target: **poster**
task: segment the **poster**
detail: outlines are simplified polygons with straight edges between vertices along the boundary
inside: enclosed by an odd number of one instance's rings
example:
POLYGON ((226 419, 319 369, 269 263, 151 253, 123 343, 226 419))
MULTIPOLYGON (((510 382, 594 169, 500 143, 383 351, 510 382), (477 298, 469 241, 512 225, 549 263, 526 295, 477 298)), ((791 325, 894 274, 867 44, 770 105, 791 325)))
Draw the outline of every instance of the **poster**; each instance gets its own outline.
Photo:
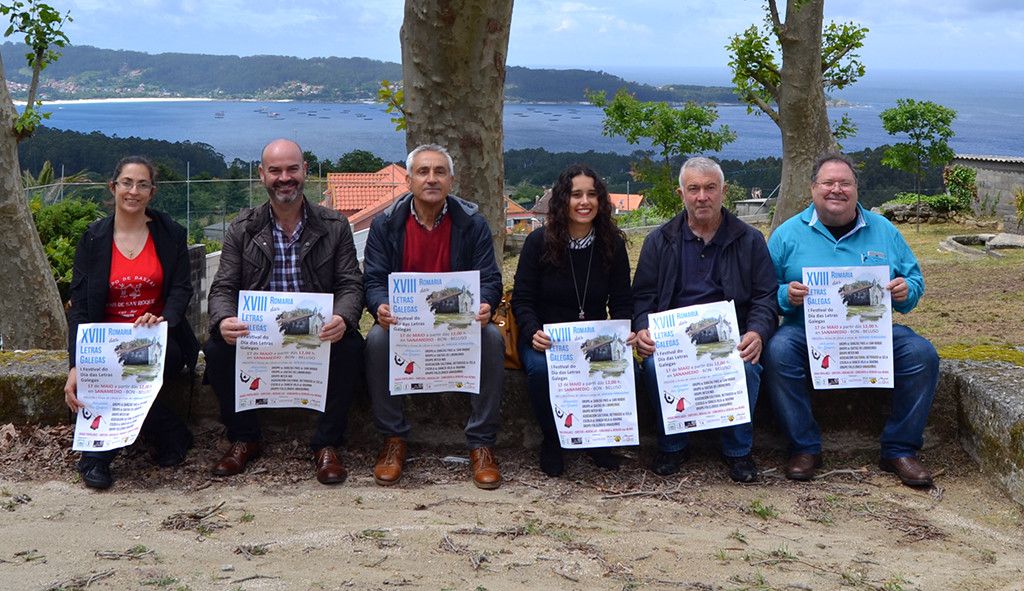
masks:
POLYGON ((390 327, 389 375, 392 395, 454 391, 478 394, 480 386, 480 369, 481 325, 476 319, 481 303, 478 271, 445 273, 391 273, 388 278, 390 310, 399 323, 390 327))
POLYGON ((86 406, 77 413, 72 449, 76 451, 106 451, 130 445, 136 440, 146 416, 162 385, 167 343, 167 322, 163 322, 151 327, 135 327, 129 323, 91 323, 79 325, 76 340, 77 396, 86 406))
POLYGON ((330 359, 330 341, 320 341, 319 334, 324 325, 333 318, 333 294, 325 293, 239 291, 238 318, 248 326, 249 334, 238 339, 236 348, 235 411, 243 411, 261 408, 305 408, 323 411, 325 407, 330 359))
POLYGON ((894 385, 891 293, 886 288, 890 280, 888 266, 865 266, 859 267, 803 268, 803 283, 808 286, 809 292, 804 301, 804 318, 812 382, 815 389, 860 388, 890 388, 894 385))
POLYGON ((639 443, 632 348, 626 344, 630 331, 630 320, 606 320, 602 321, 547 324, 542 329, 552 338, 553 346, 546 352, 551 405, 562 448, 566 449, 635 445, 639 443))
POLYGON ((675 309, 649 315, 649 330, 656 346, 654 360, 660 393, 659 399, 666 434, 683 433, 739 425, 751 421, 744 365, 737 348, 740 337, 733 301, 723 301, 675 309))

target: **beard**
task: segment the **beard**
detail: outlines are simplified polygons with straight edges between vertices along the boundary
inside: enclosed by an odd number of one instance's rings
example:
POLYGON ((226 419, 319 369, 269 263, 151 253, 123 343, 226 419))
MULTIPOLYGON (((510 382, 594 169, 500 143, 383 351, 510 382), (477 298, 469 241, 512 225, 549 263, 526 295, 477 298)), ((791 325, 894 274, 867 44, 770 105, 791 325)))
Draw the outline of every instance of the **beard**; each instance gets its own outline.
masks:
POLYGON ((297 181, 291 181, 286 183, 278 183, 272 186, 266 187, 270 200, 274 203, 282 205, 289 205, 302 197, 305 183, 297 181))

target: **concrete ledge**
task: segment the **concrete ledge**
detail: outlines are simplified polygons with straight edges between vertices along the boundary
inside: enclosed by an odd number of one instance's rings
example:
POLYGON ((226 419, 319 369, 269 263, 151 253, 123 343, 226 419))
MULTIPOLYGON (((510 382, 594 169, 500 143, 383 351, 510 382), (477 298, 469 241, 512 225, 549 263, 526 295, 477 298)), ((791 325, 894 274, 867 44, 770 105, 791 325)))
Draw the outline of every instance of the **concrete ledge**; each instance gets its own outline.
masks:
POLYGON ((948 391, 955 402, 959 441, 963 447, 981 467, 982 471, 991 476, 1016 502, 1024 504, 1024 367, 1001 362, 943 361, 940 389, 948 391))
MULTIPOLYGON (((1024 501, 1024 368, 998 362, 943 361, 941 365, 940 380, 926 435, 927 446, 956 437, 971 456, 1020 504, 1024 501)), ((69 414, 63 402, 63 387, 66 377, 66 352, 60 351, 0 352, 0 422, 53 424, 68 421, 69 414)), ((813 401, 827 450, 854 444, 873 447, 889 410, 889 397, 872 390, 853 391, 829 391, 816 394, 813 401)), ((405 408, 413 426, 412 441, 433 445, 463 445, 462 427, 469 413, 469 397, 457 394, 407 396, 405 408)), ((535 447, 540 440, 526 392, 524 372, 507 369, 502 407, 502 427, 498 445, 509 447, 535 447)), ((168 403, 198 427, 217 427, 218 409, 212 390, 201 383, 202 360, 195 376, 183 374, 172 383, 168 403)), ((305 437, 314 424, 314 413, 301 410, 250 411, 270 415, 262 424, 276 437, 305 437)), ((378 440, 365 391, 358 392, 349 415, 349 441, 354 446, 376 446, 378 440)), ((755 415, 756 448, 783 447, 783 442, 775 435, 769 397, 762 393, 755 415)), ((642 385, 638 383, 638 406, 644 445, 651 445, 656 425, 642 385)))

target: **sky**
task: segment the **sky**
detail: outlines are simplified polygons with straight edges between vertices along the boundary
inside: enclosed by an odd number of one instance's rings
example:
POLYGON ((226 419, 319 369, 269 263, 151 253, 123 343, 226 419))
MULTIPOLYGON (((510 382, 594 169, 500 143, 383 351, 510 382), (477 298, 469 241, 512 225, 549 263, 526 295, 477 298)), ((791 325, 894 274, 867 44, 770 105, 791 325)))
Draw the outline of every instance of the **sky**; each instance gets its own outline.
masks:
MULTIPOLYGON (((362 57, 397 62, 401 60, 399 35, 404 9, 402 0, 305 0, 298 2, 255 0, 132 0, 124 3, 107 0, 50 0, 51 5, 72 15, 74 21, 65 27, 73 44, 156 53, 169 52, 222 54, 362 57)), ((730 36, 763 21, 763 0, 515 0, 507 64, 517 66, 591 69, 654 82, 681 70, 707 70, 712 78, 726 72, 728 57, 724 48, 730 36)), ((827 0, 825 10, 826 20, 853 21, 870 29, 860 55, 869 70, 1011 70, 1024 71, 1024 0, 827 0)), ((692 80, 660 80, 664 82, 688 82, 692 80)))

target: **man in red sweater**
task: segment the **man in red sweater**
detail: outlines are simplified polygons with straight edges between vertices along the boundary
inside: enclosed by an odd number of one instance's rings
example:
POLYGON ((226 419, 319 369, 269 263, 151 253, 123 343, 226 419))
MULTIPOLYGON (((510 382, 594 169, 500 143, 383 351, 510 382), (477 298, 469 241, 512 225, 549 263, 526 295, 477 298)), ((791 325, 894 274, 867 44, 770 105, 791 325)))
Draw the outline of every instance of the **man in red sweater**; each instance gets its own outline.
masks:
POLYGON ((481 304, 476 319, 481 322, 481 370, 480 393, 471 395, 472 411, 465 428, 475 486, 491 490, 500 486, 501 476, 493 451, 500 420, 500 405, 503 377, 504 344, 500 333, 489 320, 502 294, 501 273, 496 261, 490 229, 475 204, 450 194, 453 185, 454 169, 451 157, 442 146, 425 144, 413 150, 407 157, 407 180, 411 190, 373 220, 366 242, 364 258, 364 282, 367 308, 377 321, 367 336, 365 353, 368 385, 376 426, 385 439, 374 470, 375 481, 382 486, 394 485, 401 477, 410 427, 405 418, 403 396, 391 396, 389 378, 389 327, 396 323, 388 302, 387 279, 391 272, 439 272, 480 271, 481 304))

